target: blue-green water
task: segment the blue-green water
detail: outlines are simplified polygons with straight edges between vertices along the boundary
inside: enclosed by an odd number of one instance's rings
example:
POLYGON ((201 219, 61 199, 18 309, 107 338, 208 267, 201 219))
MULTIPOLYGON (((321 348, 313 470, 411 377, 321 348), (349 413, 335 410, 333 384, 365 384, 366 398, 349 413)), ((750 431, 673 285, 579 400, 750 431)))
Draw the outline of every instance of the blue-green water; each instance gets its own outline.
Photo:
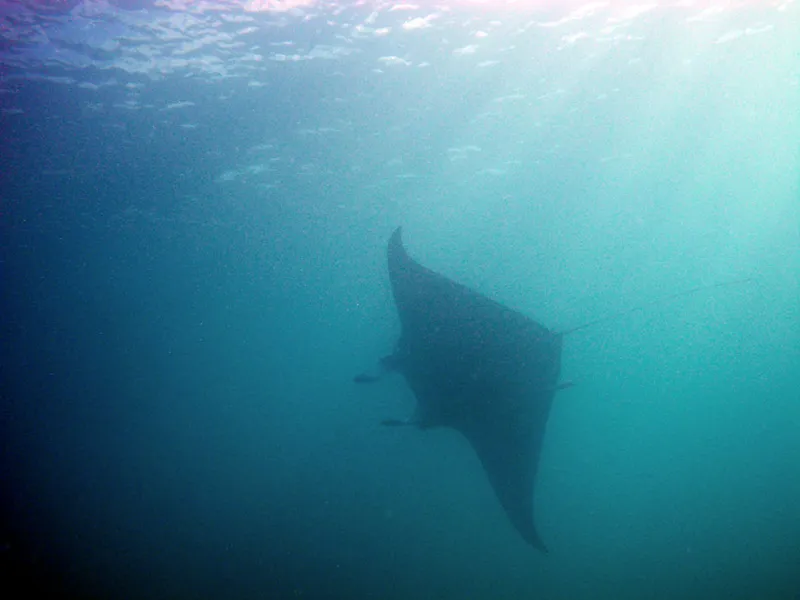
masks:
POLYGON ((299 2, 131 2, 5 3, 0 6, 0 179, 2 307, 2 576, 26 590, 83 598, 373 598, 382 599, 595 598, 799 598, 800 587, 800 26, 798 2, 682 5, 495 3, 420 4, 299 2), (657 305, 567 337, 562 376, 577 385, 556 397, 536 486, 537 525, 551 552, 545 556, 527 546, 508 523, 471 448, 451 430, 382 429, 381 419, 410 415, 415 400, 399 376, 362 390, 351 379, 391 349, 399 330, 384 261, 387 237, 402 224, 409 250, 420 262, 560 330, 702 285, 746 278, 753 280, 657 305))

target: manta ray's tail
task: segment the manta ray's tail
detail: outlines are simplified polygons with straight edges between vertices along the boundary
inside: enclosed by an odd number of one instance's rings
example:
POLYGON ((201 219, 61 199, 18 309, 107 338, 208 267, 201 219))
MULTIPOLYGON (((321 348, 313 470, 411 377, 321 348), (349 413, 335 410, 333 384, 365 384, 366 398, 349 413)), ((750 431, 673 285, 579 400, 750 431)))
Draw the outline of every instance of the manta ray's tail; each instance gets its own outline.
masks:
POLYGON ((607 315, 560 332, 564 336, 592 327, 596 325, 616 320, 633 313, 645 310, 645 309, 669 303, 676 299, 696 294, 700 292, 722 287, 735 286, 755 282, 754 278, 750 277, 704 285, 699 286, 663 296, 637 306, 632 308, 613 313, 607 315))

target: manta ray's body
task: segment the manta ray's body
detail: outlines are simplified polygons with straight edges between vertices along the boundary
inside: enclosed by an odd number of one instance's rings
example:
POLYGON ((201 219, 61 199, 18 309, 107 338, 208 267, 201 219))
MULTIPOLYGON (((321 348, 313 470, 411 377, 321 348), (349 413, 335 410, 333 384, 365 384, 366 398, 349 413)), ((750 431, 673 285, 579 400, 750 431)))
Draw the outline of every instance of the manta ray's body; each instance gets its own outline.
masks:
MULTIPOLYGON (((406 253, 399 228, 392 235, 388 245, 388 270, 402 330, 395 352, 381 361, 384 368, 397 371, 405 377, 417 400, 414 416, 404 423, 424 428, 440 426, 455 428, 465 436, 477 453, 499 500, 513 525, 526 541, 542 551, 547 551, 534 526, 533 511, 534 484, 546 425, 554 395, 561 387, 558 382, 561 360, 562 336, 527 317, 420 265, 406 253)), ((356 381, 372 381, 377 377, 359 376, 356 381)), ((394 419, 386 424, 401 424, 394 419)))

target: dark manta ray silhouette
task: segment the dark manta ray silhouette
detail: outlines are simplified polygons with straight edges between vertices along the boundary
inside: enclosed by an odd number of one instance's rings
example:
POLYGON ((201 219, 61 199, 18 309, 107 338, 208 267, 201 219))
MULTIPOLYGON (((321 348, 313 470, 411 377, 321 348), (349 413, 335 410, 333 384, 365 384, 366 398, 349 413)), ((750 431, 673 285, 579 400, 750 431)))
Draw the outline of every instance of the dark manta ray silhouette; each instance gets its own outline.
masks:
POLYGON ((618 312, 562 332, 555 332, 537 322, 423 266, 410 257, 402 244, 401 229, 397 227, 388 243, 388 270, 402 331, 393 353, 381 359, 378 372, 358 375, 354 381, 361 383, 375 382, 387 371, 400 372, 418 399, 413 417, 404 420, 392 419, 384 421, 384 425, 413 425, 423 429, 434 427, 451 427, 461 432, 474 448, 501 504, 512 524, 526 541, 543 552, 547 550, 536 529, 533 516, 534 487, 546 425, 554 396, 559 390, 572 386, 569 382, 559 383, 563 336, 676 298, 713 288, 751 282, 749 278, 701 286, 667 295, 638 307, 618 312))
MULTIPOLYGON (((558 384, 561 362, 562 334, 554 332, 539 323, 421 265, 406 253, 398 227, 388 243, 388 270, 402 330, 394 352, 380 361, 381 371, 397 371, 404 376, 417 399, 416 410, 410 420, 384 420, 385 425, 415 425, 420 428, 451 427, 461 432, 475 449, 493 488, 510 521, 528 543, 546 553, 546 548, 535 528, 533 516, 534 485, 545 429, 554 395, 569 384, 558 384)), ((362 374, 354 379, 361 383, 376 381, 381 374, 362 374)))

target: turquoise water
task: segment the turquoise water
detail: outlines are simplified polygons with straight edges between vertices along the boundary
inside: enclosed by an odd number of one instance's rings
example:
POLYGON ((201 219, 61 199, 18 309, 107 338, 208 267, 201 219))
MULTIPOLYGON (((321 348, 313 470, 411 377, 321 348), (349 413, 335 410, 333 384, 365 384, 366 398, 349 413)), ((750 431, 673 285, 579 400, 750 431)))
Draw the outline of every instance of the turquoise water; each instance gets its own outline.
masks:
POLYGON ((798 2, 682 5, 491 3, 411 4, 302 2, 71 3, 43 6, 34 1, 0 6, 2 356, 2 574, 63 598, 570 598, 798 598, 800 593, 800 29, 798 2), (410 253, 422 263, 560 331, 641 305, 645 309, 566 337, 562 377, 576 385, 558 395, 550 417, 537 486, 535 517, 550 554, 531 550, 509 525, 471 448, 453 431, 379 427, 381 419, 411 415, 415 399, 399 376, 365 390, 351 380, 393 347, 399 328, 385 265, 385 242, 400 224, 410 253), (740 279, 751 281, 652 305, 653 300, 685 290, 740 279))

